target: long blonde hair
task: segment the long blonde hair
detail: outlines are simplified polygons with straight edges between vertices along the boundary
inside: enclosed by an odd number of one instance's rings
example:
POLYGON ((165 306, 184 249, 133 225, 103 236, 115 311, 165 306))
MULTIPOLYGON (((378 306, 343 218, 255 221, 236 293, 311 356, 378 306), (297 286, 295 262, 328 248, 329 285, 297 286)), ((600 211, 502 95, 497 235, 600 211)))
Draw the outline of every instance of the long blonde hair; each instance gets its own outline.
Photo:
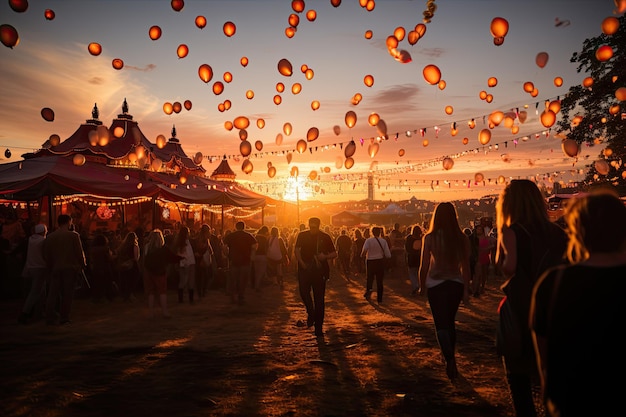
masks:
POLYGON ((453 204, 449 202, 442 202, 437 205, 434 210, 429 229, 426 235, 430 235, 432 243, 432 251, 438 262, 456 264, 460 262, 466 254, 466 243, 467 238, 459 226, 456 210, 453 204))

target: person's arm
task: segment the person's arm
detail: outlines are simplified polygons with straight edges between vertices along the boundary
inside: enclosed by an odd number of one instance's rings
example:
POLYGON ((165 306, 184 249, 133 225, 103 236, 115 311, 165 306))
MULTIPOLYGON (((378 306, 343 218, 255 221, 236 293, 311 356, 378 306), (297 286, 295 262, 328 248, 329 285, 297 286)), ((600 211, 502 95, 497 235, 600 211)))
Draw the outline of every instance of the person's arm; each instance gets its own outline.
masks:
POLYGON ((461 265, 461 269, 464 286, 463 301, 464 305, 469 305, 469 301, 470 281, 471 277, 470 260, 470 251, 471 251, 469 238, 464 238, 464 255, 462 259, 461 265))
POLYGON ((502 250, 505 256, 502 265, 502 271, 505 278, 509 278, 513 276, 515 272, 517 263, 517 258, 516 239, 515 232, 510 228, 506 226, 502 228, 502 250))
POLYGON ((328 235, 326 243, 326 248, 327 250, 317 255, 318 260, 329 260, 337 258, 338 255, 335 247, 333 244, 332 238, 328 235))
POLYGON ((426 294, 426 280, 428 272, 430 267, 431 257, 430 236, 426 235, 422 241, 422 254, 419 272, 420 287, 419 294, 426 294))
POLYGON ((140 257, 140 252, 139 247, 138 245, 134 245, 133 248, 133 259, 136 261, 138 261, 140 257))

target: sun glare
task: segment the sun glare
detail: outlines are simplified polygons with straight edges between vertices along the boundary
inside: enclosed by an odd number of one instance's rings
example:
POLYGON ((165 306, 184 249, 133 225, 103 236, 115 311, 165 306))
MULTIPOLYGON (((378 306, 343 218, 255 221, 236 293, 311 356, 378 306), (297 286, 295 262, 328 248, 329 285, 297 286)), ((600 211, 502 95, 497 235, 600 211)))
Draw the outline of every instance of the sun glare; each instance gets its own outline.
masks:
POLYGON ((285 189, 283 195, 283 199, 290 202, 305 201, 311 199, 312 194, 311 190, 308 186, 305 178, 299 176, 295 177, 290 175, 286 180, 286 184, 285 189))

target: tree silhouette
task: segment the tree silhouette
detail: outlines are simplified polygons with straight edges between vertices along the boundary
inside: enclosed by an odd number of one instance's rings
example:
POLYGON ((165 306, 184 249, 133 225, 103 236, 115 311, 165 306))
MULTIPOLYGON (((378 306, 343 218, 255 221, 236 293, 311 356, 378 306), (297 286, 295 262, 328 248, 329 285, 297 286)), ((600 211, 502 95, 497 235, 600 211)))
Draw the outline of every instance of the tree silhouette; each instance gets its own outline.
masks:
POLYGON ((598 37, 584 40, 582 53, 575 52, 569 62, 578 63, 577 72, 584 72, 594 81, 591 86, 576 85, 570 88, 568 93, 561 101, 561 119, 557 123, 557 129, 563 137, 575 140, 581 147, 602 147, 596 159, 590 161, 582 189, 588 189, 597 185, 613 184, 621 195, 626 194, 626 171, 624 165, 626 154, 626 101, 620 101, 616 96, 617 88, 626 87, 626 26, 625 15, 618 17, 619 25, 618 31, 609 36, 603 32, 598 37), (602 62, 596 58, 596 52, 603 44, 612 47, 613 55, 609 60, 602 62), (599 159, 608 162, 609 169, 605 176, 597 170, 596 163, 599 159))

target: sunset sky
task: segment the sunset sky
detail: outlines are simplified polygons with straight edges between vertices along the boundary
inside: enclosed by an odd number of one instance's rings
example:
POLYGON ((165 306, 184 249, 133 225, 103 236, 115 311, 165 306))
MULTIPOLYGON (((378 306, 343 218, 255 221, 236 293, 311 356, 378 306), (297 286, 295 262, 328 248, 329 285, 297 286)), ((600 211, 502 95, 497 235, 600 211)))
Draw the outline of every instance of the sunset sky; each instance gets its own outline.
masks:
POLYGON ((328 0, 306 0, 303 13, 294 12, 291 0, 185 0, 183 9, 175 12, 170 0, 31 0, 25 13, 16 13, 5 0, 0 6, 0 24, 10 24, 19 32, 20 41, 14 48, 0 47, 0 163, 20 160, 22 154, 39 149, 52 133, 65 139, 90 117, 95 102, 107 127, 120 112, 124 99, 143 133, 154 143, 159 133, 170 139, 172 127, 189 157, 200 151, 205 158, 202 164, 210 175, 225 154, 239 182, 252 182, 252 190, 274 197, 292 199, 291 188, 284 186, 297 166, 301 197, 326 201, 360 200, 367 197, 367 173, 373 171, 376 199, 395 200, 414 197, 436 201, 478 197, 500 192, 499 179, 534 177, 540 182, 577 180, 602 149, 583 147, 577 160, 563 154, 556 131, 544 128, 537 117, 548 101, 556 100, 586 77, 569 61, 573 53, 582 51, 583 40, 600 35, 602 19, 618 14, 614 0, 435 0, 436 9, 423 37, 411 46, 407 34, 422 22, 427 0, 377 0, 372 11, 360 6, 359 0, 342 0, 337 8, 328 0), (495 127, 488 145, 481 145, 477 139, 491 112, 528 112, 516 135, 502 125, 495 127), (243 172, 238 129, 227 130, 224 123, 240 116, 249 118, 248 139, 254 149, 249 158, 255 169, 250 175, 243 172), (406 34, 396 47, 409 53, 412 62, 400 63, 387 51, 386 38, 402 27, 406 34), (506 19, 510 27, 502 45, 496 46, 489 27, 494 16, 506 19), (445 88, 427 84, 421 71, 430 64, 438 66, 445 88), (315 127, 320 133, 303 154, 296 152, 296 143, 315 127), (163 104, 190 100, 192 108, 167 115, 163 104), (379 140, 381 127, 368 124, 370 113, 377 113, 387 128, 388 139, 379 140), (352 168, 346 169, 345 148, 352 139, 357 144, 352 168), (197 72, 203 63, 211 66, 214 78, 206 84, 197 72), (292 76, 280 75, 277 65, 282 58, 293 66, 292 76), (291 13, 299 17, 294 37, 285 36, 291 13), (47 106, 55 111, 54 122, 45 121, 39 112, 47 106), (522 89, 525 82, 532 81, 539 92, 535 98, 522 89), (235 23, 236 33, 228 38, 222 30, 226 21, 235 23), (102 54, 93 57, 86 48, 93 42, 101 44, 102 54), (536 63, 536 55, 543 51, 550 57, 543 68, 536 63), (151 41, 148 30, 157 24, 163 36, 151 41), (356 125, 348 128, 345 115, 352 110, 357 116, 356 125), (176 49, 183 43, 189 48, 188 56, 179 59, 176 49), (224 91, 217 96, 211 88, 217 80, 224 83, 224 91), (441 159, 451 156, 455 166, 445 171, 441 159), (195 24, 196 16, 204 16, 208 22, 202 30, 195 24), (490 104, 478 96, 482 90, 494 96, 490 104), (309 81, 300 69, 304 65, 314 71, 309 81), (122 70, 112 68, 115 57, 124 61, 122 70), (220 111, 218 107, 228 99, 232 104, 229 110, 220 111), (46 8, 56 13, 52 21, 43 17, 46 8), (270 163, 278 171, 273 179, 267 174, 270 163), (350 102, 357 92, 363 96, 357 106, 350 102), (291 93, 294 82, 302 84, 299 94, 291 93), (371 143, 379 143, 379 152, 371 156, 371 143), (563 77, 563 86, 555 87, 554 77, 563 77), (375 82, 369 87, 363 81, 370 74, 375 82), (306 18, 309 10, 317 12, 313 22, 306 18), (224 82, 224 72, 232 73, 232 82, 224 82), (495 77, 498 85, 489 88, 488 78, 495 77), (277 92, 276 83, 284 83, 285 92, 277 92), (483 174, 484 182, 474 183, 477 173, 483 174), (290 135, 283 130, 287 122, 293 127, 290 135), (264 144, 260 152, 254 148, 257 140, 264 144), (276 94, 283 100, 278 106, 272 99, 276 94), (311 109, 313 100, 321 103, 318 110, 311 109), (476 128, 467 127, 470 119, 475 119, 476 128), (248 66, 240 64, 241 57, 248 58, 248 66), (370 29, 374 35, 369 40, 364 34, 370 29), (257 123, 260 118, 266 123, 261 129, 257 123), (450 134, 455 123, 459 133, 450 134), (3 157, 7 148, 13 156, 3 157))

